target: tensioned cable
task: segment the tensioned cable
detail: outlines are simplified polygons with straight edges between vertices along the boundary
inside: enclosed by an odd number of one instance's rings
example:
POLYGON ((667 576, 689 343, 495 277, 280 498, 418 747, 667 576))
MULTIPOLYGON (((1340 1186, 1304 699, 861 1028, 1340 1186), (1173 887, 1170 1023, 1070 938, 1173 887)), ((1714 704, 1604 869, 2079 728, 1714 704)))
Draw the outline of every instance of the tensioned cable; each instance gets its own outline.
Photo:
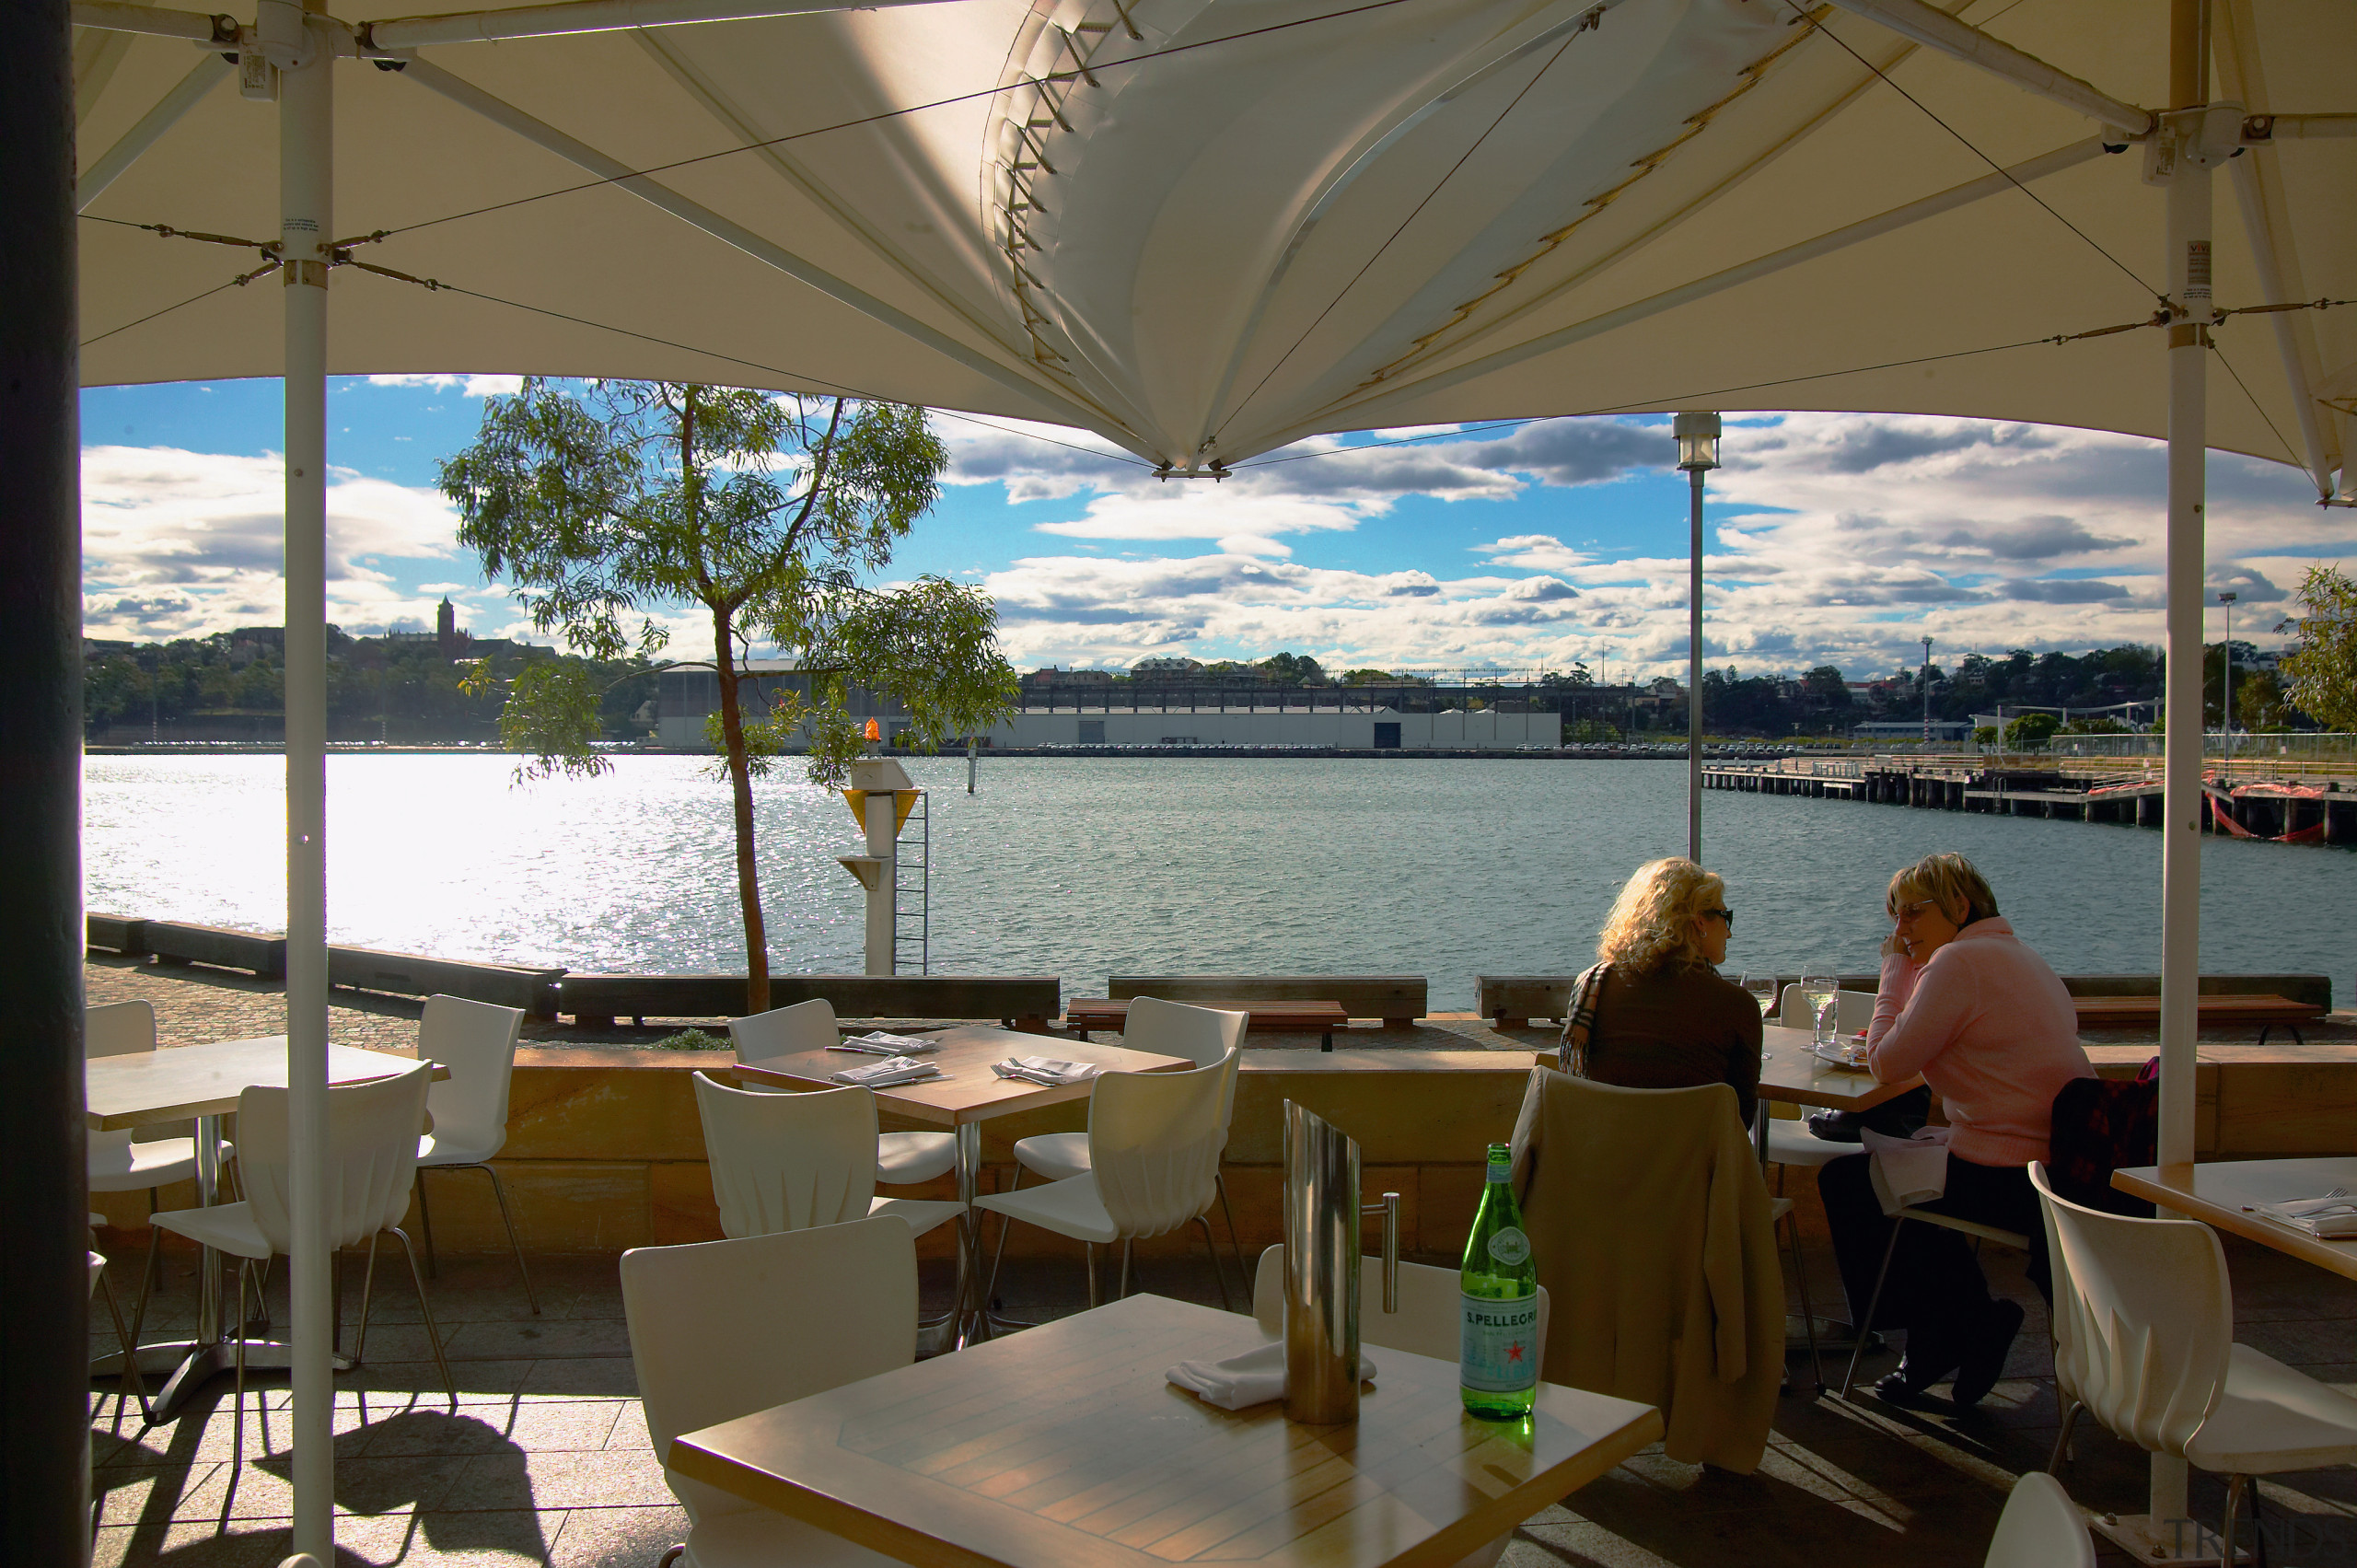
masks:
POLYGON ((166 316, 232 287, 241 286, 251 280, 253 273, 238 276, 180 301, 89 338, 82 340, 78 346, 86 349, 110 337, 166 316))
MULTIPOLYGON (((1814 23, 1816 32, 1830 41, 1916 108, 1973 154, 2133 281, 2147 293, 2165 299, 2166 296, 2145 282, 2142 276, 2030 189, 1952 125, 1819 21, 1814 23)), ((1785 2, 1804 22, 1811 19, 1796 0, 1785 2)))
POLYGON ((933 110, 992 98, 1041 82, 1094 82, 1095 74, 1153 62, 1219 45, 1369 13, 1405 4, 1410 0, 1367 0, 1364 5, 1100 62, 997 87, 906 106, 629 171, 381 231, 378 238, 392 236, 719 159, 933 110))
POLYGON ((1546 62, 1500 110, 1487 128, 1434 183, 1429 191, 1335 294, 1326 306, 1227 415, 1213 435, 1221 434, 1242 412, 1374 265, 1387 252, 1455 175, 1475 155, 1581 34, 1575 32, 1566 37, 1546 62))
POLYGON ((2282 447, 2292 466, 2305 470, 2305 465, 2228 358, 2212 336, 2208 345, 2272 434, 2282 447))

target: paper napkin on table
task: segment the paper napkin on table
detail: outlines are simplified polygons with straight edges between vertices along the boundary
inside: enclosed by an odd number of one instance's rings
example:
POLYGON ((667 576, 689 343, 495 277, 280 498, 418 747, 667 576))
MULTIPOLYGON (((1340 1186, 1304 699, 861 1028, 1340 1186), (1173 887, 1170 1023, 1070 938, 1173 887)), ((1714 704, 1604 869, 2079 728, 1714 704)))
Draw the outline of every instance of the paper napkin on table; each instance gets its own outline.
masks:
POLYGON ((2331 1196, 2248 1206, 2249 1211, 2322 1239, 2357 1239, 2357 1199, 2342 1196, 2331 1196))
POLYGON ((1950 1127, 1924 1127, 1910 1139, 1894 1138, 1870 1129, 1861 1129, 1862 1142, 1870 1157, 1870 1179, 1885 1214, 1896 1214, 1902 1207, 1932 1202, 1945 1195, 1950 1127))
POLYGON ((882 1057, 909 1056, 935 1052, 941 1048, 937 1040, 876 1030, 861 1036, 844 1038, 832 1049, 863 1052, 882 1057))
POLYGON ((914 1060, 904 1056, 895 1056, 881 1061, 847 1068, 829 1074, 830 1080, 837 1083, 875 1088, 943 1076, 937 1063, 914 1060))
POLYGON ((1008 1059, 993 1063, 993 1070, 999 1077, 1016 1077, 1051 1086, 1059 1086, 1086 1081, 1097 1074, 1097 1067, 1093 1063, 1035 1056, 1008 1059))
MULTIPOLYGON (((1280 1339, 1238 1355, 1219 1361, 1186 1361, 1166 1369, 1167 1380, 1223 1409, 1236 1411, 1283 1398, 1286 1391, 1286 1346, 1280 1339)), ((1362 1350, 1358 1365, 1361 1381, 1373 1381, 1376 1376, 1376 1365, 1362 1350)))

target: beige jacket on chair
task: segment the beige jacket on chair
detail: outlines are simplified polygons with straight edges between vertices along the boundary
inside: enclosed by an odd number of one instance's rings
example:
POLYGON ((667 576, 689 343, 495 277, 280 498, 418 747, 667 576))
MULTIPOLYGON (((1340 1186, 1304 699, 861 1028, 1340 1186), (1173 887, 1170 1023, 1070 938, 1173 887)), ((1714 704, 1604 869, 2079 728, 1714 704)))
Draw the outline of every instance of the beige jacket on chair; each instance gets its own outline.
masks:
POLYGON ((1736 1114, 1736 1096, 1727 1086, 1643 1090, 1598 1084, 1535 1067, 1514 1135, 1515 1182, 1541 1283, 1553 1298, 1544 1361, 1547 1380, 1661 1407, 1668 1458, 1749 1474, 1764 1456, 1782 1371, 1786 1307, 1769 1200, 1753 1149, 1736 1114))

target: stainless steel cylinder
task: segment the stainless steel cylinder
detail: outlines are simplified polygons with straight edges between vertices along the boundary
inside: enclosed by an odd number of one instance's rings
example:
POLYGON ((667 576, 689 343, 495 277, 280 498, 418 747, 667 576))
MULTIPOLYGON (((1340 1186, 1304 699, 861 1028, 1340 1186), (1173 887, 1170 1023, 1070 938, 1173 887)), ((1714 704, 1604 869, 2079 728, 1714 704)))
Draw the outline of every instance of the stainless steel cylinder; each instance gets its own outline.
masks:
POLYGON ((1285 1102, 1285 1178, 1283 1225, 1287 1419, 1318 1424, 1353 1422, 1359 1417, 1361 1156, 1354 1141, 1302 1106, 1285 1102))

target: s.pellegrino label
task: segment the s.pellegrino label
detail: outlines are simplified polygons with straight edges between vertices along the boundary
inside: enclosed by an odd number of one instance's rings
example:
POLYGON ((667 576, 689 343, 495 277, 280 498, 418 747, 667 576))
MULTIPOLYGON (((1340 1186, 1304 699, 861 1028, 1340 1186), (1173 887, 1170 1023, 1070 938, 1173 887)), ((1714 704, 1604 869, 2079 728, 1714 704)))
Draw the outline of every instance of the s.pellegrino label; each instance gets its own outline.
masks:
POLYGON ((1530 1245, 1511 1185, 1510 1149, 1503 1144, 1488 1148, 1486 1185, 1469 1240, 1461 1272, 1462 1314, 1460 1390, 1465 1411, 1481 1419, 1505 1421, 1524 1419, 1532 1411, 1538 1364, 1538 1278, 1530 1245))

